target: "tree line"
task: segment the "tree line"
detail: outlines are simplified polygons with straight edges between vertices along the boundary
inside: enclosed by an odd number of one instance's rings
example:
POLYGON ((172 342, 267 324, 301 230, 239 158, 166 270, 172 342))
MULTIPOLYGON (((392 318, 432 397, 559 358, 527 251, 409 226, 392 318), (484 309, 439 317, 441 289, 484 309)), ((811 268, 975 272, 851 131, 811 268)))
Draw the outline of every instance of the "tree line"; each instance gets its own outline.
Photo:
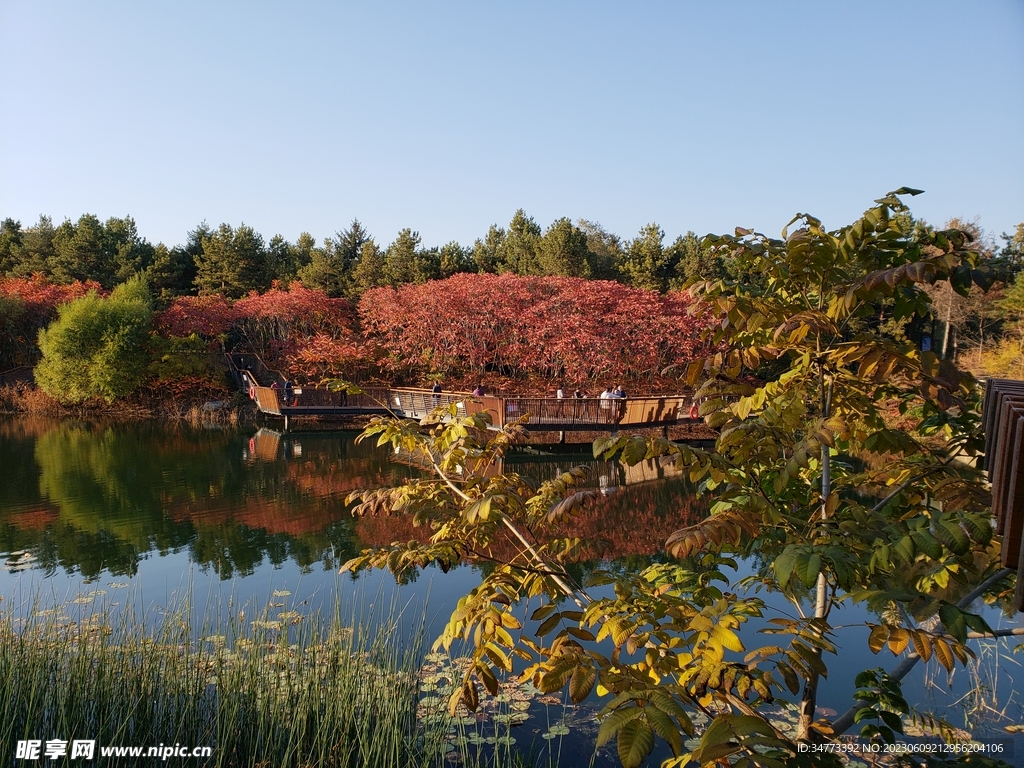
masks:
MULTIPOLYGON (((118 379, 181 381, 210 375, 193 364, 197 352, 216 338, 257 351, 292 377, 331 375, 475 376, 492 369, 504 376, 581 381, 597 374, 649 378, 654 371, 684 364, 705 321, 693 316, 677 290, 696 281, 728 279, 757 286, 765 281, 710 238, 700 239, 691 231, 667 244, 661 227, 652 222, 627 241, 586 220, 556 219, 546 230, 520 209, 506 228, 494 225, 469 248, 453 241, 439 248, 425 248, 418 233, 404 228, 388 246, 381 248, 358 220, 321 243, 305 232, 292 244, 279 235, 267 241, 249 225, 197 226, 182 245, 171 248, 145 240, 131 217, 100 220, 90 213, 56 226, 45 216, 28 228, 8 217, 0 226, 0 369, 35 365, 44 351, 69 361, 50 388, 68 397, 89 392, 111 399, 133 388, 118 379), (149 354, 110 374, 103 357, 121 358, 144 343, 145 331, 116 337, 101 330, 115 318, 136 317, 138 328, 148 328, 151 308, 155 331, 146 342, 149 354), (57 315, 58 307, 80 298, 63 322, 67 332, 38 335, 57 315), (97 368, 77 364, 88 340, 97 368), (107 296, 113 288, 130 283, 136 287, 107 296), (320 318, 316 327, 300 318, 320 318), (528 352, 517 351, 528 338, 528 352)), ((1024 263, 1024 222, 998 242, 972 223, 953 220, 950 225, 965 233, 988 277, 989 291, 969 283, 967 274, 926 288, 933 306, 927 317, 901 313, 896 296, 881 301, 874 316, 857 319, 897 339, 906 339, 986 375, 1024 376, 1024 281, 1015 280, 1024 263)), ((899 212, 893 225, 909 238, 923 242, 936 231, 926 223, 899 212)))
POLYGON ((149 382, 165 399, 217 389, 221 373, 208 352, 230 349, 255 353, 271 369, 301 384, 313 384, 325 378, 342 377, 352 381, 421 382, 442 377, 451 384, 486 381, 489 389, 511 386, 535 391, 561 383, 586 389, 596 378, 668 386, 698 350, 700 333, 714 318, 699 309, 685 292, 658 293, 609 281, 511 275, 461 274, 425 284, 375 288, 365 292, 356 304, 304 286, 300 280, 230 301, 220 294, 176 297, 167 308, 156 311, 144 274, 138 274, 108 292, 94 282, 57 286, 43 277, 0 279, 0 368, 33 367, 35 380, 46 393, 64 403, 79 403, 98 397, 110 402, 128 396, 149 382))
POLYGON ((0 274, 9 277, 43 275, 56 284, 93 280, 107 290, 137 274, 144 272, 158 305, 168 305, 176 296, 218 294, 233 299, 269 289, 275 282, 286 286, 296 279, 330 296, 354 300, 372 288, 426 282, 465 272, 590 278, 617 281, 634 287, 665 292, 699 277, 710 278, 725 272, 723 263, 700 245, 700 238, 692 230, 668 243, 664 231, 656 222, 644 226, 633 239, 624 239, 591 221, 558 218, 545 229, 520 209, 505 228, 495 224, 469 247, 453 241, 439 247, 425 247, 418 232, 406 227, 388 245, 381 245, 358 220, 320 242, 305 231, 293 243, 278 234, 268 240, 250 226, 223 223, 215 229, 204 222, 188 233, 184 245, 153 244, 140 233, 132 217, 100 219, 91 213, 55 226, 48 215, 29 227, 9 217, 0 222, 0 274))
MULTIPOLYGON (((31 227, 9 217, 0 222, 0 275, 10 277, 45 276, 50 283, 93 282, 108 290, 137 274, 144 274, 157 309, 167 308, 178 296, 219 295, 231 300, 299 281, 308 288, 355 302, 371 288, 425 283, 463 273, 574 277, 616 281, 631 287, 666 292, 700 280, 743 277, 757 281, 757 275, 739 275, 734 260, 690 231, 669 242, 658 223, 646 224, 631 240, 607 231, 598 222, 558 218, 545 229, 520 208, 505 227, 495 224, 469 247, 453 241, 439 247, 425 247, 418 232, 403 228, 391 243, 382 246, 356 218, 347 227, 320 241, 305 231, 293 243, 278 234, 268 240, 250 226, 223 223, 214 229, 204 222, 188 233, 185 243, 171 247, 145 239, 131 216, 101 220, 91 213, 55 226, 45 214, 31 227)), ((953 220, 946 225, 966 232, 996 276, 996 290, 961 299, 948 286, 932 297, 936 308, 935 342, 944 357, 955 356, 957 350, 984 349, 987 343, 997 347, 1009 320, 1017 340, 1018 310, 999 304, 1024 263, 1024 221, 1012 233, 993 238, 973 223, 953 220)), ((901 216, 900 227, 921 237, 935 228, 906 214, 901 216)))

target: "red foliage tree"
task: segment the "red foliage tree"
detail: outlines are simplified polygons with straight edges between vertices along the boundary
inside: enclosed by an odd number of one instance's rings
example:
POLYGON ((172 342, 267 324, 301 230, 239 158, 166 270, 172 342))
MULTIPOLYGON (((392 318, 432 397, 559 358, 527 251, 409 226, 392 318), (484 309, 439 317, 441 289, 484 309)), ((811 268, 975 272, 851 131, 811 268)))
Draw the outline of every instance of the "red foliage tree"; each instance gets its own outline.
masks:
POLYGON ((355 314, 353 306, 344 299, 328 297, 324 291, 304 288, 299 281, 293 281, 287 290, 274 288, 263 294, 252 294, 235 302, 236 327, 251 349, 263 358, 269 366, 287 371, 298 380, 314 381, 323 376, 342 375, 353 378, 366 369, 373 358, 372 347, 361 342, 354 328, 355 314))
POLYGON ((238 317, 236 310, 221 295, 207 295, 203 296, 185 296, 176 298, 168 308, 154 318, 154 326, 162 333, 169 336, 186 337, 194 333, 208 340, 214 339, 228 333, 238 317))
POLYGON ((459 274, 447 279, 419 285, 374 289, 364 294, 359 305, 364 332, 388 350, 393 367, 416 370, 427 367, 452 375, 497 370, 509 375, 536 376, 579 384, 600 377, 651 378, 667 366, 685 363, 693 358, 700 343, 700 332, 709 320, 695 310, 689 297, 682 293, 661 294, 612 282, 555 277, 525 277, 513 275, 459 274))
POLYGON ((55 319, 57 307, 94 291, 100 294, 106 293, 96 281, 77 281, 67 284, 53 284, 44 275, 36 274, 29 278, 0 278, 0 369, 19 366, 31 366, 37 361, 39 351, 36 343, 39 331, 55 319))
POLYGON ((377 358, 375 345, 363 342, 354 332, 347 332, 340 338, 333 338, 325 334, 318 334, 310 338, 294 340, 287 357, 288 371, 294 379, 312 382, 331 377, 342 377, 355 381, 363 381, 371 372, 377 358))

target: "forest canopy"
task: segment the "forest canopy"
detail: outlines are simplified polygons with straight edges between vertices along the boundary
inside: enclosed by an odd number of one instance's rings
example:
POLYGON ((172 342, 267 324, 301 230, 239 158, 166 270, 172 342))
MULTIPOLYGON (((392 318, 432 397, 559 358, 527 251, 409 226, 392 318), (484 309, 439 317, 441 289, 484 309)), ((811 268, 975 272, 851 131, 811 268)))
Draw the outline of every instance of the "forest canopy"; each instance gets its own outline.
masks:
MULTIPOLYGON (((37 334, 55 320, 61 305, 91 293, 99 300, 116 286, 138 275, 148 284, 155 315, 148 353, 164 376, 195 368, 189 358, 204 349, 248 349, 284 375, 308 382, 339 375, 357 380, 492 377, 574 384, 604 376, 667 381, 692 357, 707 321, 681 289, 697 282, 723 280, 760 281, 720 247, 690 231, 669 242, 664 229, 653 221, 625 239, 590 220, 559 218, 545 228, 520 208, 506 226, 493 225, 469 246, 451 241, 440 247, 426 247, 417 231, 403 228, 390 243, 380 245, 358 220, 321 241, 305 232, 292 243, 279 235, 267 238, 246 224, 197 225, 180 245, 150 244, 130 216, 101 220, 90 213, 57 225, 46 215, 28 227, 10 217, 0 222, 0 371, 35 366, 40 357, 37 334)), ((949 283, 928 287, 934 312, 910 324, 899 318, 892 300, 880 303, 873 323, 894 339, 910 339, 980 374, 1019 376, 1024 369, 1024 314, 1016 277, 1024 261, 1024 222, 997 240, 972 223, 955 220, 950 224, 966 234, 995 282, 987 292, 975 285, 960 295, 949 283)), ((909 237, 926 238, 935 228, 902 212, 894 224, 909 237)))

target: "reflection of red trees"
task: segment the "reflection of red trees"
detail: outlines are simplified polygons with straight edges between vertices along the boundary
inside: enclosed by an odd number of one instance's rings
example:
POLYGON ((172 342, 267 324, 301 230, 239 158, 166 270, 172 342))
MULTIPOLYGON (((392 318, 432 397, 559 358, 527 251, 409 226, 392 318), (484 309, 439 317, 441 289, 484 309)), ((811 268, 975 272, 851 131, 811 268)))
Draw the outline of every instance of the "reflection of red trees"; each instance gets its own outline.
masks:
POLYGON ((20 530, 32 530, 41 531, 45 529, 59 518, 59 513, 54 507, 39 507, 27 510, 16 510, 5 514, 5 522, 20 530))
POLYGON ((706 322, 692 312, 691 300, 684 293, 658 294, 613 282, 554 277, 523 277, 514 275, 460 274, 443 281, 367 291, 358 305, 365 333, 380 340, 397 365, 412 368, 422 365, 426 355, 432 368, 452 373, 492 368, 582 383, 602 374, 632 377, 649 374, 691 359, 700 343, 699 334, 706 322))
POLYGON ((339 504, 336 514, 331 515, 324 505, 315 503, 298 505, 288 499, 263 499, 253 496, 241 504, 233 503, 229 506, 220 506, 207 502, 182 502, 170 504, 167 509, 167 516, 177 523, 189 523, 198 529, 224 528, 239 524, 271 534, 283 534, 297 538, 323 530, 334 521, 348 514, 339 504))
POLYGON ((264 530, 269 534, 284 534, 298 538, 310 533, 322 530, 336 519, 344 514, 344 510, 339 510, 337 515, 333 518, 325 514, 324 508, 317 509, 308 504, 300 506, 279 500, 271 501, 256 499, 249 499, 241 510, 234 514, 234 520, 251 528, 264 530))
MULTIPOLYGON (((608 496, 599 497, 562 524, 559 535, 582 538, 586 544, 580 551, 579 560, 655 555, 663 551, 665 541, 673 531, 696 522, 707 514, 706 503, 693 497, 691 489, 680 481, 664 481, 623 488, 608 496)), ((356 531, 361 543, 368 547, 387 546, 394 542, 415 540, 425 543, 432 534, 431 530, 413 526, 409 516, 370 516, 361 517, 356 524, 356 531)), ((494 556, 503 559, 511 558, 521 549, 515 541, 497 541, 493 551, 494 556)))
POLYGON ((318 462, 289 462, 286 474, 288 481, 298 490, 318 498, 343 495, 360 489, 378 486, 387 481, 375 466, 380 461, 347 459, 332 462, 326 467, 318 462))

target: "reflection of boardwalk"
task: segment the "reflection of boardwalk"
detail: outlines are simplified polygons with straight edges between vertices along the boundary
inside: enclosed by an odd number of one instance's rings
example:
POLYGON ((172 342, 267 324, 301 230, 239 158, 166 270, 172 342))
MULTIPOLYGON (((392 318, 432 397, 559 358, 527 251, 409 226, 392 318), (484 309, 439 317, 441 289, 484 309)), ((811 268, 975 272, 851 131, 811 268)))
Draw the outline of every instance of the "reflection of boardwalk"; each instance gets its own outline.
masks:
POLYGON ((364 395, 351 395, 310 388, 295 389, 292 401, 286 403, 280 390, 256 385, 251 392, 261 412, 286 418, 297 416, 354 416, 393 413, 398 416, 416 419, 425 418, 435 407, 455 404, 460 411, 469 414, 485 411, 491 415, 493 428, 497 429, 525 416, 527 428, 533 431, 615 431, 622 428, 650 428, 665 427, 693 421, 691 398, 684 395, 640 397, 616 400, 484 396, 475 398, 469 393, 434 393, 428 389, 396 388, 369 390, 364 395))
MULTIPOLYGON (((538 481, 552 480, 573 468, 581 467, 587 469, 587 478, 579 484, 580 488, 596 488, 607 494, 625 486, 635 486, 683 476, 683 472, 673 462, 653 459, 643 461, 631 466, 612 460, 595 459, 585 454, 549 454, 537 452, 522 453, 515 452, 488 465, 483 472, 483 477, 493 477, 510 471, 538 481)), ((397 451, 390 457, 393 462, 429 471, 433 468, 425 455, 406 451, 397 451)))
POLYGON ((388 395, 388 389, 370 389, 360 395, 348 395, 323 389, 311 388, 295 388, 291 394, 291 399, 286 401, 283 390, 270 387, 256 386, 250 390, 259 411, 278 416, 342 416, 383 415, 389 412, 385 405, 388 395))

